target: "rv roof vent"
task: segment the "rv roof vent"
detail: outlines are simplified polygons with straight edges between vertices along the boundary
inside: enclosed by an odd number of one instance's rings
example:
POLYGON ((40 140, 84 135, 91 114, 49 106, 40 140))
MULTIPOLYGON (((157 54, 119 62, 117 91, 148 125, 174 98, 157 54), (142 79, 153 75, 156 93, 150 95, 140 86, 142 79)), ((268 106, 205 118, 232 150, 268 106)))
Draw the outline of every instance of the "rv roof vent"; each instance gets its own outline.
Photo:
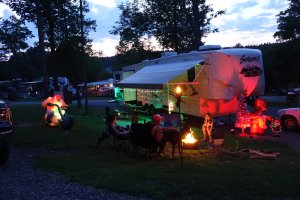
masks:
POLYGON ((218 50, 222 48, 220 45, 204 45, 199 47, 199 51, 203 51, 214 50, 218 50))
POLYGON ((177 54, 177 52, 172 51, 170 52, 163 52, 161 53, 161 57, 167 57, 176 56, 177 54))

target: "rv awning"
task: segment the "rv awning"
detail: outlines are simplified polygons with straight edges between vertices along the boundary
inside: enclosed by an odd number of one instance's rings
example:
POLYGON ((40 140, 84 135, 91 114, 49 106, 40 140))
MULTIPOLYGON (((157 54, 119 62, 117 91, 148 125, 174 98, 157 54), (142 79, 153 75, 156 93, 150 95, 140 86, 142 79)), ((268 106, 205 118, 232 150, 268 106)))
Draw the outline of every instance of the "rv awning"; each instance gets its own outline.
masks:
POLYGON ((167 83, 188 70, 204 60, 200 59, 198 60, 179 62, 173 63, 161 64, 146 66, 140 70, 136 73, 121 81, 115 84, 116 87, 129 88, 153 89, 162 89, 164 84, 168 84, 167 83))

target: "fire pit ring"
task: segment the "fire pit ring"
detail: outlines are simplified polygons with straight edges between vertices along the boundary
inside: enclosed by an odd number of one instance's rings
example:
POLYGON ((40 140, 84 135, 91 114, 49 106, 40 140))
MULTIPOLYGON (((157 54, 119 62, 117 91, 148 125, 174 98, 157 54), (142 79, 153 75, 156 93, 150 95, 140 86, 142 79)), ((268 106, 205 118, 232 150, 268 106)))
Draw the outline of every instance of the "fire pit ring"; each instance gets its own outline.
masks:
POLYGON ((198 140, 194 137, 193 132, 193 130, 192 132, 190 128, 190 132, 183 135, 182 140, 181 138, 181 143, 182 149, 196 150, 199 149, 199 144, 198 140))

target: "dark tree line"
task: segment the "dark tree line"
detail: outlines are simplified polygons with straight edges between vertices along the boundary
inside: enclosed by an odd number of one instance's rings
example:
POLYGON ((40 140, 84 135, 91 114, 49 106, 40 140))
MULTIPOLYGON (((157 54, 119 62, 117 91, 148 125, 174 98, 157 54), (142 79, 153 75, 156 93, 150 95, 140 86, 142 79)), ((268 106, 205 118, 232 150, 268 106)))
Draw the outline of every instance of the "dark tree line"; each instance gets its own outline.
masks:
POLYGON ((266 92, 269 93, 273 91, 271 90, 276 90, 275 94, 280 94, 279 90, 287 91, 287 90, 291 84, 294 87, 300 87, 300 59, 299 55, 300 49, 300 42, 290 41, 290 42, 270 44, 264 44, 257 46, 252 46, 252 48, 257 48, 261 50, 263 54, 263 60, 265 72, 266 86, 266 92))
MULTIPOLYGON (((0 62, 0 80, 11 80, 15 78, 15 77, 22 78, 29 81, 39 79, 37 78, 43 77, 43 72, 40 66, 39 55, 39 51, 37 47, 31 47, 25 52, 21 52, 16 54, 16 56, 12 56, 9 61, 4 61, 0 62), (12 67, 12 61, 14 66, 16 66, 16 69, 12 67), (17 75, 14 75, 16 71, 17 75)), ((72 49, 66 49, 62 46, 56 50, 55 57, 53 57, 48 53, 46 53, 47 61, 47 65, 53 67, 49 67, 48 71, 49 73, 49 77, 64 76, 69 77, 72 83, 75 84, 80 83, 83 79, 83 74, 82 69, 77 69, 81 67, 81 54, 72 49)), ((88 82, 97 81, 107 79, 112 76, 110 72, 105 71, 105 61, 107 58, 88 56, 85 60, 87 67, 87 74, 88 82)))

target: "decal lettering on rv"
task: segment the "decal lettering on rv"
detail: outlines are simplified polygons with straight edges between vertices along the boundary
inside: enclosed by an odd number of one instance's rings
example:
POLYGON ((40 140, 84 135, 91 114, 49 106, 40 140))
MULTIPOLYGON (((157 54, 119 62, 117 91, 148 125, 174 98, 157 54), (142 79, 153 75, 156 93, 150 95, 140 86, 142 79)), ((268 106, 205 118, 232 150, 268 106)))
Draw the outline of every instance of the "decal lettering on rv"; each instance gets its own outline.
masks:
POLYGON ((242 69, 240 72, 240 74, 242 74, 246 77, 254 77, 262 75, 263 72, 264 71, 257 66, 255 65, 248 65, 243 68, 242 69))
POLYGON ((247 62, 256 62, 260 61, 260 57, 258 56, 249 56, 243 55, 240 59, 240 64, 247 62))

